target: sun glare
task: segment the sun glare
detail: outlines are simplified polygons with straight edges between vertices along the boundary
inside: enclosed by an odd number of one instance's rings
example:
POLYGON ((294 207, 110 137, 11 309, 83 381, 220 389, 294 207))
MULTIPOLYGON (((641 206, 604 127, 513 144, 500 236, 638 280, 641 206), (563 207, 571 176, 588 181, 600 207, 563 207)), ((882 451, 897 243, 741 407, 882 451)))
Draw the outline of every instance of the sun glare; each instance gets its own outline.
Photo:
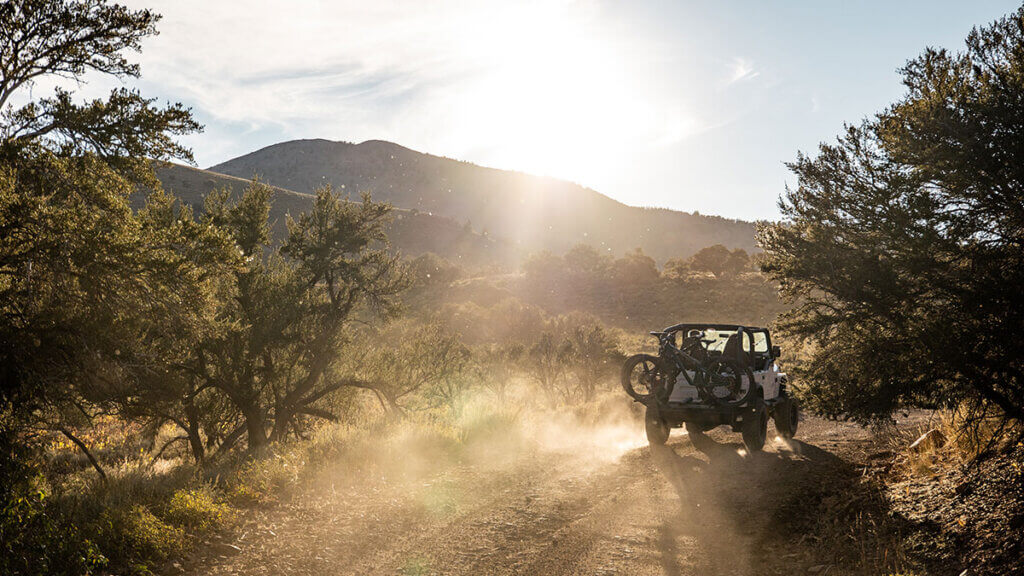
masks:
POLYGON ((467 50, 476 52, 481 72, 477 81, 457 98, 459 140, 501 142, 493 149, 485 151, 491 164, 529 172, 572 179, 584 182, 611 168, 619 147, 659 139, 664 123, 654 116, 654 108, 643 98, 627 62, 627 51, 637 47, 627 45, 593 13, 568 4, 507 8, 494 17, 496 25, 476 28, 465 36, 467 50))

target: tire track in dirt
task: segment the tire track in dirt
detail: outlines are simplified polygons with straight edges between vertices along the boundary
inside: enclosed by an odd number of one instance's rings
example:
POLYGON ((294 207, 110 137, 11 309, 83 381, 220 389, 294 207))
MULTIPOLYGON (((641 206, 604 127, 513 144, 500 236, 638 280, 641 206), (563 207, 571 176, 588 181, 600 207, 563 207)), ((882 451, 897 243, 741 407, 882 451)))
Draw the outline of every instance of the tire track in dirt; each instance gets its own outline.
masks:
MULTIPOLYGON (((191 562, 190 571, 194 573, 299 574, 342 574, 416 572, 418 560, 433 565, 479 565, 474 559, 495 547, 488 542, 508 527, 520 524, 526 519, 542 518, 542 525, 554 526, 562 521, 564 510, 543 511, 540 504, 563 486, 574 486, 586 479, 593 467, 560 455, 541 452, 516 459, 510 466, 495 469, 461 466, 416 482, 396 482, 374 489, 358 486, 339 492, 324 494, 311 490, 274 509, 254 511, 254 517, 240 531, 244 536, 226 549, 216 550, 225 554, 201 554, 191 562), (443 563, 433 562, 434 555, 443 556, 443 563)), ((572 506, 559 499, 553 501, 558 508, 572 506)), ((585 503, 587 496, 577 496, 576 508, 585 503)))
POLYGON ((595 459, 585 451, 533 451, 510 459, 500 466, 461 465, 418 479, 375 486, 371 478, 336 489, 326 479, 280 506, 256 512, 233 544, 241 550, 202 550, 184 571, 195 574, 594 574, 737 575, 788 573, 786 566, 764 561, 766 553, 776 558, 797 544, 778 530, 777 513, 783 503, 800 497, 792 488, 810 480, 834 455, 811 444, 839 446, 862 433, 843 425, 809 421, 804 442, 743 457, 733 434, 719 433, 713 437, 724 440, 705 453, 695 451, 685 436, 676 437, 668 447, 634 449, 613 460, 595 459))
POLYGON ((448 534, 431 542, 430 549, 439 551, 434 556, 434 566, 443 567, 444 573, 459 574, 504 573, 529 573, 543 551, 562 548, 576 540, 579 532, 573 529, 595 518, 596 508, 617 508, 621 506, 623 492, 632 492, 635 486, 646 480, 632 468, 609 466, 603 470, 580 474, 570 460, 566 467, 571 471, 553 476, 546 482, 529 486, 510 502, 505 502, 474 521, 476 540, 486 546, 485 553, 467 554, 466 542, 473 540, 465 531, 448 534))

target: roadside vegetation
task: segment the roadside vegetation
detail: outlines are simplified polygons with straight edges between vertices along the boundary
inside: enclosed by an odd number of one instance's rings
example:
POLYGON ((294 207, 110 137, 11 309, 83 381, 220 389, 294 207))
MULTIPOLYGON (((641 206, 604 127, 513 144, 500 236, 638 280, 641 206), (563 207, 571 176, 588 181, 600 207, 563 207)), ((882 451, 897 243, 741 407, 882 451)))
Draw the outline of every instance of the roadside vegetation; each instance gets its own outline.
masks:
POLYGON ((793 338, 807 345, 806 360, 796 367, 807 403, 823 413, 869 421, 906 406, 956 409, 965 428, 985 425, 991 417, 1019 434, 1024 415, 1024 345, 1017 335, 1024 324, 1019 288, 1024 282, 1024 203, 1024 156, 1019 144, 1024 136, 1024 13, 1024 8, 990 25, 973 30, 962 53, 928 49, 900 70, 907 95, 876 116, 849 127, 833 144, 822 144, 816 155, 801 155, 790 166, 799 181, 782 199, 783 221, 761 225, 758 239, 765 251, 761 270, 777 281, 794 308, 779 323, 793 338))
POLYGON ((889 526, 889 546, 925 573, 952 573, 1015 574, 1021 572, 1022 549, 1014 537, 1024 517, 1020 443, 1024 434, 1024 377, 1020 333, 1024 320, 1020 295, 1024 234, 1024 160, 1020 144, 1024 134, 1024 12, 1024 7, 994 23, 972 30, 962 52, 928 49, 900 70, 907 94, 877 115, 849 127, 833 143, 822 144, 816 154, 801 154, 790 166, 798 181, 781 199, 782 222, 760 224, 761 271, 777 283, 791 308, 777 323, 794 355, 790 366, 805 406, 823 415, 877 425, 883 432, 873 454, 865 455, 864 474, 875 487, 873 494, 890 505, 890 514, 872 518, 889 526), (914 408, 937 410, 935 417, 915 426, 895 428, 887 424, 914 408))
MULTIPOLYGON (((570 417, 575 426, 631 416, 624 396, 611 394, 624 353, 646 345, 642 331, 686 320, 768 325, 778 321, 786 336, 786 362, 805 407, 823 415, 879 425, 905 409, 943 409, 948 416, 924 447, 907 452, 908 438, 892 434, 875 483, 857 493, 867 512, 844 508, 843 529, 870 531, 879 548, 900 553, 899 562, 863 557, 878 570, 917 565, 903 556, 936 553, 902 541, 909 535, 878 512, 900 497, 889 488, 960 473, 989 458, 1007 486, 1018 480, 1024 396, 1019 286, 1024 285, 1021 131, 1024 127, 1024 10, 971 34, 964 54, 928 51, 903 69, 907 97, 791 166, 800 181, 783 199, 784 220, 759 227, 760 254, 714 246, 659 263, 637 249, 624 254, 581 244, 561 255, 544 252, 530 256, 517 272, 464 267, 432 254, 405 259, 387 244, 391 206, 322 187, 309 211, 288 217, 284 234, 270 219, 274 190, 255 180, 242 192, 214 192, 195 212, 158 185, 153 162, 192 159, 177 138, 201 129, 187 108, 119 88, 103 99, 83 103, 62 88, 43 98, 28 90, 38 79, 100 73, 134 79, 141 71, 125 56, 154 34, 160 16, 95 0, 16 0, 0 5, 0 464, 0 572, 15 574, 151 573, 212 534, 232 529, 248 507, 266 505, 327 465, 380 466, 389 442, 416 443, 438 463, 460 462, 495 438, 515 443, 527 423, 570 417)), ((977 530, 965 511, 962 533, 940 553, 955 556, 977 530)), ((812 529, 843 543, 849 537, 816 525, 812 529)), ((1019 529, 1015 507, 1006 526, 1019 529)))
MULTIPOLYGON (((176 137, 200 130, 187 108, 176 104, 163 107, 137 92, 118 88, 105 99, 80 103, 63 88, 44 98, 27 90, 37 79, 99 73, 130 79, 141 72, 126 56, 156 32, 159 15, 97 1, 21 0, 0 6, 3 25, 0 136, 0 451, 3 461, 0 483, 0 572, 17 574, 146 573, 178 557, 206 535, 231 528, 245 507, 270 501, 328 458, 414 429, 418 438, 433 437, 454 458, 481 435, 508 435, 527 408, 569 410, 585 421, 595 415, 580 407, 601 405, 622 357, 623 333, 593 316, 542 300, 524 302, 544 280, 529 272, 524 286, 505 291, 499 302, 451 301, 441 296, 462 278, 476 274, 429 255, 408 261, 390 249, 384 232, 392 209, 365 196, 358 201, 321 188, 309 212, 289 216, 283 236, 269 219, 274 190, 255 180, 243 192, 213 192, 195 213, 159 186, 151 169, 165 159, 192 160, 176 137)), ((652 260, 633 254, 625 262, 637 262, 662 282, 652 260)), ((591 270, 596 276, 615 275, 610 267, 591 270)))

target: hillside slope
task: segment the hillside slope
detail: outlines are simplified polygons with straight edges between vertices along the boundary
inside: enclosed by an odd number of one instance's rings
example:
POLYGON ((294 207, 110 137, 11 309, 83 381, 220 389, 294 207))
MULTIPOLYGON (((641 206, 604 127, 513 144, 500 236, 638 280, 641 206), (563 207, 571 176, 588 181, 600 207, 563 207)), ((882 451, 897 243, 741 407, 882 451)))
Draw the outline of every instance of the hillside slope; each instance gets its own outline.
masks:
POLYGON ((375 198, 389 201, 397 206, 449 217, 508 240, 528 252, 546 249, 559 253, 581 242, 618 253, 637 247, 659 260, 689 255, 704 247, 720 243, 732 248, 755 249, 752 223, 662 209, 650 209, 627 206, 597 192, 569 182, 478 166, 473 164, 417 152, 390 142, 369 141, 358 144, 320 140, 297 140, 276 144, 211 167, 210 171, 246 178, 258 175, 277 186, 307 193, 326 183, 353 192, 370 191, 375 198))
MULTIPOLYGON (((397 208, 388 232, 390 243, 402 253, 413 256, 428 252, 432 252, 470 266, 515 264, 520 256, 513 246, 468 230, 462 224, 451 219, 397 208)), ((227 188, 239 195, 249 183, 249 180, 175 164, 162 164, 156 168, 157 176, 164 188, 200 213, 207 193, 216 189, 227 188)), ((312 207, 313 195, 276 187, 270 217, 275 238, 284 238, 286 215, 296 216, 312 207)), ((133 202, 140 206, 144 197, 140 194, 133 202)))

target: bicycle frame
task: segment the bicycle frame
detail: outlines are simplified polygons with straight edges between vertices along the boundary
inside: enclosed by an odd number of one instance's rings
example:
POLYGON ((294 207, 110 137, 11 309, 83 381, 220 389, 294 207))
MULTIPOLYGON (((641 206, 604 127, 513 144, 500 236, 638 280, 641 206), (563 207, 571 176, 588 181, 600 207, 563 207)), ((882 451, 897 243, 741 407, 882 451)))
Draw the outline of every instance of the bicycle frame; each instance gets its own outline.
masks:
MULTIPOLYGON (((665 333, 651 332, 659 338, 659 357, 671 360, 675 369, 682 374, 688 385, 695 387, 706 393, 707 371, 702 361, 678 348, 672 342, 672 332, 665 333), (692 379, 685 363, 689 363, 694 366, 692 379)), ((666 383, 668 388, 666 397, 671 394, 675 384, 675 380, 666 383)))

